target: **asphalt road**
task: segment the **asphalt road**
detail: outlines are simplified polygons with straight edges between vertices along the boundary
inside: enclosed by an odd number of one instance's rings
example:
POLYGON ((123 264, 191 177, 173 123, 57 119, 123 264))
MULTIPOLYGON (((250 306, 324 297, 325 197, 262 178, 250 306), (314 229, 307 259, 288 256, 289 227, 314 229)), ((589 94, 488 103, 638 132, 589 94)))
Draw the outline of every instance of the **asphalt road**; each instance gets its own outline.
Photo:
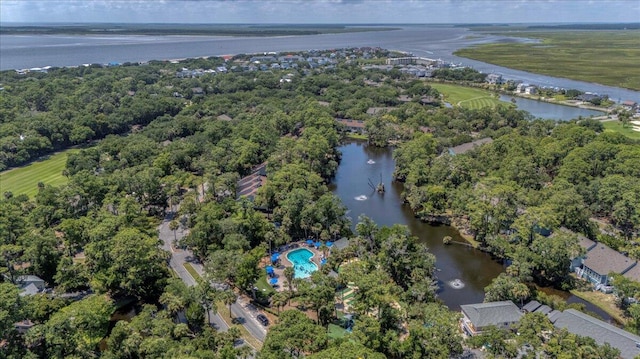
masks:
MULTIPOLYGON (((192 286, 196 285, 196 281, 186 269, 185 270, 184 264, 191 261, 194 257, 190 251, 179 249, 174 249, 172 246, 173 241, 177 238, 178 240, 185 236, 187 233, 181 229, 176 230, 175 235, 169 227, 169 224, 173 218, 173 214, 169 213, 158 228, 160 238, 162 242, 162 248, 171 254, 169 265, 182 281, 188 286, 192 286)), ((211 325, 218 330, 226 331, 229 327, 220 316, 221 315, 211 313, 209 316, 211 325)))
MULTIPOLYGON (((204 274, 204 269, 202 265, 193 261, 193 255, 189 250, 174 248, 172 245, 175 239, 179 240, 189 233, 181 228, 174 233, 168 226, 173 217, 173 213, 169 213, 158 228, 159 233, 159 237, 162 241, 162 248, 171 254, 169 265, 188 287, 196 285, 196 281, 189 272, 185 269, 184 264, 188 262, 198 274, 204 274)), ((231 310, 233 317, 239 321, 248 331, 251 335, 263 343, 266 336, 266 329, 257 321, 256 316, 260 314, 257 308, 249 303, 248 298, 238 297, 237 301, 231 305, 231 310)), ((226 331, 229 328, 225 321, 217 313, 210 315, 210 324, 218 330, 226 331)))

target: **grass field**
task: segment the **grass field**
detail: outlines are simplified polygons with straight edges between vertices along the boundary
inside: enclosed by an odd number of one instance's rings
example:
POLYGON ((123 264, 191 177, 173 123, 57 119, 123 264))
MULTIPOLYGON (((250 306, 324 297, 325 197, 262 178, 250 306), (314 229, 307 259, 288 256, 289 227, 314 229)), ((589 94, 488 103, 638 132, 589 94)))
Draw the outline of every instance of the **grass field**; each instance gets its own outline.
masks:
POLYGON ((67 183, 67 179, 62 173, 66 164, 68 154, 80 152, 80 149, 70 149, 51 155, 46 159, 34 162, 28 165, 10 170, 0 173, 0 194, 9 191, 16 195, 25 194, 33 198, 38 190, 37 184, 41 182, 47 185, 58 186, 67 183))
POLYGON ((628 137, 633 139, 640 140, 640 132, 632 130, 632 126, 630 125, 625 128, 622 127, 622 123, 618 121, 606 121, 602 123, 607 131, 613 131, 621 133, 628 137))
POLYGON ((540 43, 506 43, 481 45, 456 51, 456 55, 502 66, 531 72, 625 88, 640 90, 640 67, 637 62, 640 57, 640 30, 625 30, 621 31, 569 31, 527 32, 529 31, 501 33, 503 35, 540 39, 540 43))
POLYGON ((508 104, 505 102, 501 102, 492 92, 480 89, 451 84, 431 83, 429 85, 438 90, 444 97, 445 101, 455 106, 459 106, 474 109, 486 107, 494 107, 499 104, 508 104))

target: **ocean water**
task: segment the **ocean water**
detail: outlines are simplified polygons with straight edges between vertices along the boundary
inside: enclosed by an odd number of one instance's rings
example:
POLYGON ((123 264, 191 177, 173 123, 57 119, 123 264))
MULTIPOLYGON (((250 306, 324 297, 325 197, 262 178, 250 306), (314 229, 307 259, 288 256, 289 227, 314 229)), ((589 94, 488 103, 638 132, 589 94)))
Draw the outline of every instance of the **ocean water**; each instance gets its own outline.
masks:
POLYGON ((439 59, 474 67, 480 71, 500 73, 507 79, 516 79, 532 84, 576 89, 608 95, 616 101, 632 100, 640 102, 640 92, 590 83, 546 76, 510 69, 477 61, 457 57, 452 54, 455 50, 472 45, 493 42, 525 42, 530 40, 525 39, 475 33, 460 26, 403 26, 400 30, 294 36, 251 37, 197 36, 155 36, 121 35, 98 36, 74 35, 0 35, 0 70, 53 66, 76 66, 90 63, 135 62, 246 53, 276 52, 355 47, 379 47, 410 52, 417 56, 439 59))

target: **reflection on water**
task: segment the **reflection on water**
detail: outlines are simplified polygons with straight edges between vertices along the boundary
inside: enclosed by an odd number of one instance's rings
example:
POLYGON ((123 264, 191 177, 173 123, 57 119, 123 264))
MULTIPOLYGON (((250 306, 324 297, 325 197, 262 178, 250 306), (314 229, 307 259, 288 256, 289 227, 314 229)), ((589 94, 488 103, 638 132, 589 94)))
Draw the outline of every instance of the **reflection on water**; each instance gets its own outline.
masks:
POLYGON ((515 99, 515 103, 519 110, 523 110, 529 112, 536 118, 560 120, 566 121, 576 119, 580 116, 586 118, 593 116, 601 116, 605 114, 602 112, 593 110, 570 106, 561 105, 518 97, 500 95, 500 100, 506 102, 510 102, 515 99))

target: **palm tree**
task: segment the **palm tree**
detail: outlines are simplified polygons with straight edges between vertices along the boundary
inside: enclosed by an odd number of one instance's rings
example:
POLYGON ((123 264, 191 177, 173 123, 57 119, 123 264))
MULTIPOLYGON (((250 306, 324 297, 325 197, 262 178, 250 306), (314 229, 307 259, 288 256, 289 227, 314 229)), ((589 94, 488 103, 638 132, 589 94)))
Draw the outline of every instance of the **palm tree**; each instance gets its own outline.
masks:
POLYGON ((282 292, 276 292, 271 298, 271 304, 277 308, 278 315, 279 315, 281 307, 285 306, 286 305, 288 300, 289 300, 289 295, 286 294, 288 293, 282 292))
POLYGON ((289 299, 291 298, 293 290, 293 280, 295 275, 295 271, 293 267, 286 267, 284 270, 284 275, 287 281, 290 292, 289 299))
POLYGON ((169 222, 169 229, 173 231, 174 235, 174 242, 177 242, 177 236, 176 231, 180 226, 179 222, 177 220, 173 219, 173 220, 169 222))
POLYGON ((233 315, 231 309, 231 305, 236 302, 237 298, 236 294, 231 290, 226 290, 222 292, 221 292, 219 296, 219 299, 228 307, 230 318, 233 319, 233 315))

